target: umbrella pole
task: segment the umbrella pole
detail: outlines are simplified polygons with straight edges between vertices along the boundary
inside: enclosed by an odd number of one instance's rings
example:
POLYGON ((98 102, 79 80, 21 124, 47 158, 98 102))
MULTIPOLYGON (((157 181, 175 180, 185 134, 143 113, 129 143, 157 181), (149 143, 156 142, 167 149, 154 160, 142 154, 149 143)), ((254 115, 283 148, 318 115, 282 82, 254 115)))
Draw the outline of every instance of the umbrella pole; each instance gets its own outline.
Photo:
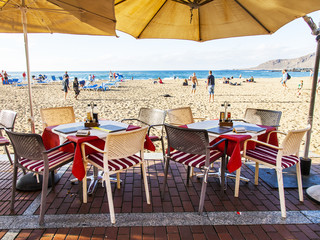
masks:
MULTIPOLYGON (((315 102, 316 93, 317 83, 318 74, 319 68, 320 48, 320 35, 317 35, 316 39, 317 43, 317 47, 315 59, 314 73, 313 78, 311 94, 309 111, 308 122, 311 126, 312 127, 313 122, 313 118, 315 102)), ((304 159, 308 159, 309 150, 311 138, 311 128, 307 133, 304 156, 304 159)))
POLYGON ((27 70, 28 88, 29 97, 30 113, 30 117, 28 120, 31 124, 31 132, 34 133, 35 133, 34 118, 33 112, 32 95, 31 82, 30 75, 29 56, 28 44, 27 29, 27 25, 26 10, 24 0, 22 2, 21 12, 24 36, 25 49, 26 61, 27 70))

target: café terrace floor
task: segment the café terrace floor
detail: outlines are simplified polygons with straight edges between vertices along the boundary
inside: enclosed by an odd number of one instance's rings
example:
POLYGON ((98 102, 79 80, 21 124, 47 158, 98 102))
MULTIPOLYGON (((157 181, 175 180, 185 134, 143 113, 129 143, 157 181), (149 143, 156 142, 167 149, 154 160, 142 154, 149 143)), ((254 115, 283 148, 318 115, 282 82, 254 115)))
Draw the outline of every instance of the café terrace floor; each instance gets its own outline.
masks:
MULTIPOLYGON (((100 183, 94 196, 89 196, 87 205, 82 203, 78 194, 79 185, 69 182, 73 178, 70 165, 58 171, 62 176, 54 191, 50 191, 47 198, 47 209, 45 217, 45 225, 39 227, 38 220, 40 197, 40 191, 34 192, 18 192, 16 198, 15 213, 10 215, 10 204, 12 169, 5 155, 0 155, 0 238, 5 239, 185 239, 294 239, 320 239, 320 206, 306 196, 304 188, 304 203, 299 202, 297 189, 285 189, 287 216, 285 220, 281 218, 278 191, 268 186, 264 181, 260 180, 259 185, 254 187, 253 180, 254 174, 247 166, 242 167, 241 175, 250 178, 250 183, 241 182, 239 198, 234 198, 234 179, 228 179, 228 187, 225 193, 221 195, 218 178, 209 178, 204 212, 201 216, 197 213, 201 183, 195 176, 187 187, 186 184, 186 170, 183 166, 172 163, 168 179, 168 189, 163 200, 159 197, 163 181, 163 167, 161 159, 161 155, 148 153, 146 157, 148 164, 151 204, 147 206, 139 168, 134 168, 120 175, 123 182, 119 191, 113 183, 113 193, 116 216, 116 224, 112 225, 110 221, 107 199, 105 190, 100 183)), ((313 160, 311 172, 315 174, 320 174, 320 159, 317 155, 313 160)))

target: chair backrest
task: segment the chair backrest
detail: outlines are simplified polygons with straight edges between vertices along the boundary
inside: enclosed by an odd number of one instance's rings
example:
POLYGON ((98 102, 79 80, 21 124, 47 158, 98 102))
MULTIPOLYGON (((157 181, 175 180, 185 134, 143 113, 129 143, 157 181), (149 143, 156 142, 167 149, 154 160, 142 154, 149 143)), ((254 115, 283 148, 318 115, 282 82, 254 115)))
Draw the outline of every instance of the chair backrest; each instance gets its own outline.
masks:
POLYGON ((299 152, 300 145, 303 138, 305 134, 311 127, 309 124, 305 129, 296 130, 292 130, 288 132, 286 136, 281 145, 283 148, 283 155, 294 155, 298 156, 299 152))
POLYGON ((14 150, 15 153, 18 158, 25 158, 33 160, 43 160, 43 152, 46 151, 41 136, 37 134, 18 133, 6 130, 7 135, 8 135, 13 146, 14 150))
POLYGON ((40 111, 41 118, 42 120, 43 128, 50 126, 65 124, 70 123, 74 123, 75 121, 75 117, 74 110, 72 106, 68 106, 69 107, 44 108, 41 108, 40 111))
POLYGON ((168 144, 168 148, 172 147, 173 148, 180 151, 187 153, 193 154, 204 155, 207 153, 207 148, 209 145, 209 139, 207 130, 191 129, 178 127, 167 124, 164 124, 167 136, 168 144))
POLYGON ((150 125, 164 124, 166 115, 166 111, 157 109, 147 108, 140 108, 138 119, 150 125))
POLYGON ((249 123, 257 124, 261 125, 278 127, 279 125, 282 112, 281 111, 277 111, 271 110, 261 109, 247 108, 245 113, 244 120, 249 123))
POLYGON ((124 158, 132 155, 140 151, 143 151, 144 147, 144 143, 148 127, 144 127, 139 129, 130 131, 112 133, 107 135, 105 146, 105 150, 107 153, 105 154, 104 161, 108 159, 113 159, 124 158))
POLYGON ((17 113, 13 111, 9 110, 1 110, 0 115, 0 126, 5 127, 5 128, 13 130, 16 117, 17 113))
POLYGON ((177 124, 181 125, 194 123, 194 120, 192 112, 190 107, 180 107, 182 108, 178 108, 167 110, 167 114, 169 119, 169 123, 172 124, 177 125, 177 124))

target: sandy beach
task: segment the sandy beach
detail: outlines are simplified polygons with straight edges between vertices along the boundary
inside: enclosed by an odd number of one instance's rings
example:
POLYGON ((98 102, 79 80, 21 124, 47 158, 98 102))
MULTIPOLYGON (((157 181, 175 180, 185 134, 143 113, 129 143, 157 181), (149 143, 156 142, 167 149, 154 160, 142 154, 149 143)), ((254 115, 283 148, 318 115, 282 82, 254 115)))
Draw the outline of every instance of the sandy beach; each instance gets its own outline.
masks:
MULTIPOLYGON (((190 106, 195 117, 204 117, 210 119, 214 119, 218 118, 221 104, 225 101, 229 101, 231 105, 232 118, 243 118, 246 107, 277 110, 283 111, 279 129, 285 131, 292 129, 304 128, 307 124, 307 118, 309 109, 311 88, 311 80, 308 76, 303 78, 293 78, 288 81, 288 85, 289 89, 285 91, 280 84, 280 78, 266 79, 268 78, 256 79, 256 83, 252 83, 242 82, 241 86, 235 86, 223 84, 221 79, 216 79, 215 95, 215 99, 214 103, 209 103, 206 87, 205 79, 200 79, 195 96, 191 95, 191 86, 182 86, 183 80, 165 80, 163 84, 153 84, 153 80, 129 80, 122 82, 118 88, 113 88, 109 91, 98 91, 82 90, 77 101, 75 99, 72 87, 65 102, 64 97, 64 93, 61 89, 61 83, 53 83, 45 85, 35 84, 32 87, 33 105, 35 120, 36 133, 42 134, 42 127, 39 110, 41 108, 67 106, 73 106, 78 121, 85 118, 86 105, 92 101, 97 104, 99 118, 114 120, 120 120, 124 118, 137 117, 140 107, 156 108, 165 110, 185 106, 190 106), (297 88, 300 80, 304 80, 304 85, 301 97, 297 95, 297 88), (167 93, 172 97, 163 97, 167 93)), ((13 110, 18 112, 15 128, 15 131, 24 132, 30 132, 30 124, 28 123, 29 113, 29 107, 27 87, 14 87, 1 85, 1 98, 0 108, 13 110)), ((318 140, 320 136, 320 131, 319 98, 317 98, 314 116, 312 138, 310 150, 319 153, 320 151, 320 144, 318 140)), ((235 80, 239 82, 239 78, 235 80)))

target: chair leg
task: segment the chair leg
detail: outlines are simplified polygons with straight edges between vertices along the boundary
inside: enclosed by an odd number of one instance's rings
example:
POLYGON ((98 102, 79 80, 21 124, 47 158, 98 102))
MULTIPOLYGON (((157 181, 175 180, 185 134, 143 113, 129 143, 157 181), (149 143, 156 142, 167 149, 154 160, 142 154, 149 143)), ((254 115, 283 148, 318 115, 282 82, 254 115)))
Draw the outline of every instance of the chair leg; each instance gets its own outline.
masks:
POLYGON ((286 218, 286 211, 285 202, 284 189, 283 180, 282 169, 280 170, 276 170, 277 174, 278 184, 279 197, 280 201, 281 215, 284 218, 286 218))
POLYGON ((253 184, 258 185, 259 173, 259 164, 260 163, 256 162, 255 167, 255 183, 253 184))
POLYGON ((297 179, 298 187, 299 197, 299 201, 303 202, 303 187, 302 183, 301 168, 300 163, 299 161, 296 165, 296 169, 297 179))
POLYGON ((6 153, 11 165, 13 165, 13 164, 10 154, 6 145, 4 147, 6 153))
POLYGON ((239 196, 239 192, 240 180, 241 166, 240 168, 236 170, 236 177, 235 188, 235 192, 234 196, 237 197, 239 196))
POLYGON ((164 177, 163 187, 162 194, 162 200, 164 197, 165 192, 167 181, 167 177, 169 165, 169 161, 170 161, 168 157, 165 162, 165 166, 164 177))
POLYGON ((113 225, 115 222, 115 216, 113 200, 112 193, 110 178, 109 173, 106 173, 105 171, 105 175, 104 179, 106 184, 106 188, 108 200, 109 209, 111 222, 113 225))
POLYGON ((189 185, 190 176, 191 168, 190 166, 187 166, 187 185, 189 185))
POLYGON ((10 209, 12 213, 14 210, 15 196, 16 188, 17 176, 17 172, 18 170, 16 166, 14 165, 16 165, 14 162, 13 176, 12 185, 12 189, 11 204, 10 209))
POLYGON ((163 160, 165 163, 165 150, 163 138, 162 136, 161 138, 162 151, 163 155, 163 160))
POLYGON ((85 174, 82 180, 82 197, 83 203, 87 203, 87 170, 85 167, 85 174))
POLYGON ((116 173, 117 179, 117 189, 120 189, 120 172, 118 172, 116 173))
POLYGON ((147 204, 150 204, 150 195, 148 183, 146 172, 146 170, 144 162, 143 163, 142 161, 141 166, 143 173, 143 177, 145 189, 147 204))
POLYGON ((42 189, 41 196, 40 214, 39 219, 39 224, 42 225, 44 224, 44 217, 46 205, 46 199, 48 186, 49 172, 48 170, 44 170, 43 179, 42 189))
POLYGON ((203 212, 204 202, 206 194, 207 184, 208 173, 208 169, 206 169, 204 173, 203 179, 202 181, 202 185, 200 198, 199 207, 199 213, 202 213, 203 212))

